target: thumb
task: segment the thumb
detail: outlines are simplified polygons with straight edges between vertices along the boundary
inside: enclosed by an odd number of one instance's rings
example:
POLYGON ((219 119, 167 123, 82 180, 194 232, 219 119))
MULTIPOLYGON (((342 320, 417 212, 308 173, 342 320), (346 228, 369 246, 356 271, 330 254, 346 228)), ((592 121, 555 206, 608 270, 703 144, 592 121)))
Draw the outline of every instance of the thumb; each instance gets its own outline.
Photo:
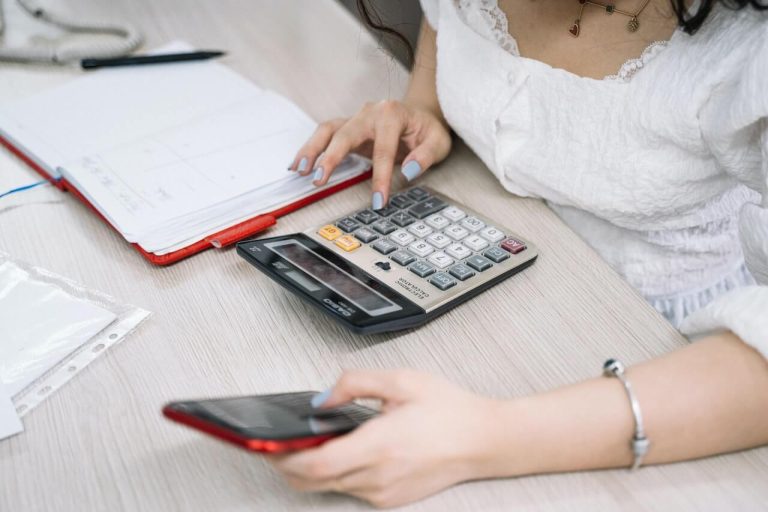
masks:
POLYGON ((345 371, 334 386, 324 392, 317 394, 312 400, 312 406, 317 407, 328 408, 337 406, 359 398, 370 398, 382 400, 385 404, 393 402, 400 402, 406 400, 411 394, 406 371, 394 370, 352 370, 345 371))

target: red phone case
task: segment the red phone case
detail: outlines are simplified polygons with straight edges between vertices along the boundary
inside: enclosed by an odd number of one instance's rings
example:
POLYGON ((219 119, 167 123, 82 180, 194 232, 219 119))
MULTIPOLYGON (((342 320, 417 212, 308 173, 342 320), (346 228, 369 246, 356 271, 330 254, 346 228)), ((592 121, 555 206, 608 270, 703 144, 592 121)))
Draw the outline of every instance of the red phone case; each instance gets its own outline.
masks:
POLYGON ((300 450, 320 445, 341 434, 326 434, 314 436, 282 440, 274 440, 247 438, 240 435, 236 432, 206 421, 198 417, 177 410, 168 404, 162 411, 167 418, 236 445, 249 451, 274 454, 300 450))

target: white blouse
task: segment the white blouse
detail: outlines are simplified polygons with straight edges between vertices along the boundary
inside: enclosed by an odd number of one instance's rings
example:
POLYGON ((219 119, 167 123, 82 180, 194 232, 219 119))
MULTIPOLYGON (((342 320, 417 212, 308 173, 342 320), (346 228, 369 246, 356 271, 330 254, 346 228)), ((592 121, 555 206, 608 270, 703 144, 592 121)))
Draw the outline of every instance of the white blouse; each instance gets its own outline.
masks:
POLYGON ((440 105, 450 125, 486 164, 508 191, 521 196, 540 197, 685 335, 694 336, 728 328, 768 357, 768 14, 748 8, 736 12, 718 6, 693 37, 678 29, 669 41, 652 44, 640 57, 627 62, 617 74, 601 80, 585 78, 520 55, 514 38, 508 33, 506 17, 494 0, 421 0, 428 22, 437 32, 437 89, 440 105))

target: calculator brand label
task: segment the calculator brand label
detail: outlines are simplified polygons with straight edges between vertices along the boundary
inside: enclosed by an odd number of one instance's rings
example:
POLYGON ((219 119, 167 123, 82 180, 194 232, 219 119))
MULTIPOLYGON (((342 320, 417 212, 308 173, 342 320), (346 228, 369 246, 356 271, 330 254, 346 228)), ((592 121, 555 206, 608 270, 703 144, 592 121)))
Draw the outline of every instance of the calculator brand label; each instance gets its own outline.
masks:
POLYGON ((409 292, 412 295, 421 300, 427 299, 430 295, 428 292, 404 278, 400 277, 397 281, 397 285, 409 292))
POLYGON ((324 298, 323 302, 336 312, 346 317, 351 317, 355 310, 344 305, 336 302, 328 298, 324 298))

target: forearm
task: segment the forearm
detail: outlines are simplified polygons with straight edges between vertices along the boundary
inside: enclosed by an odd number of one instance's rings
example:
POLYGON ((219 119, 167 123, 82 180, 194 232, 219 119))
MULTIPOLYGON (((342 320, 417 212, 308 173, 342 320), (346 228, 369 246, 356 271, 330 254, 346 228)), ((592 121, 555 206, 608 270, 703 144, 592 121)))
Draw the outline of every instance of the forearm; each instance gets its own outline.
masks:
POLYGON ((429 110, 434 114, 447 126, 446 122, 439 104, 436 89, 436 32, 423 20, 420 32, 414 64, 408 88, 403 102, 408 105, 429 110))
MULTIPOLYGON (((700 341, 670 354, 630 368, 627 373, 642 409, 646 434, 652 443, 644 464, 672 462, 743 449, 768 443, 768 365, 761 355, 731 334, 724 334, 700 341)), ((502 403, 499 413, 503 418, 492 437, 495 450, 479 465, 484 473, 480 477, 513 475, 630 466, 632 459, 630 440, 634 432, 634 421, 626 394, 618 379, 602 377, 542 394, 502 403)))

